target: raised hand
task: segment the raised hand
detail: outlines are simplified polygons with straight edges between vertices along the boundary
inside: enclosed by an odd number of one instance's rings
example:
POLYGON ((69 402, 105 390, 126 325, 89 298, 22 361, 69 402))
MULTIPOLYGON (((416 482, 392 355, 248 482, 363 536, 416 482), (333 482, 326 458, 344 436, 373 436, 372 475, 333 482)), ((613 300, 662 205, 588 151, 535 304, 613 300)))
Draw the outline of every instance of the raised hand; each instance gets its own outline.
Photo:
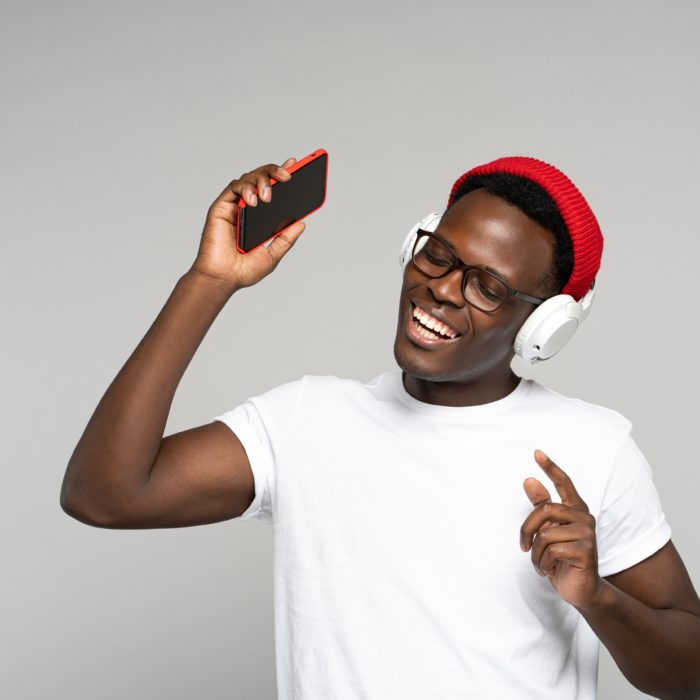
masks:
POLYGON ((534 459, 554 484, 562 503, 553 503, 546 487, 537 479, 529 476, 522 485, 528 497, 535 507, 522 524, 520 531, 520 544, 523 551, 531 550, 531 559, 537 573, 548 577, 550 582, 564 600, 575 606, 585 606, 595 603, 601 595, 604 582, 598 574, 598 555, 595 529, 596 521, 574 486, 569 476, 544 453, 540 450, 535 450, 534 459))
POLYGON ((280 166, 273 164, 263 165, 230 182, 209 208, 196 259, 191 269, 219 283, 232 291, 253 285, 272 272, 306 227, 302 221, 296 222, 274 237, 268 247, 261 246, 248 253, 240 253, 236 246, 235 231, 238 203, 242 197, 247 206, 257 206, 258 195, 263 202, 270 202, 273 190, 269 180, 286 181, 293 177, 286 169, 296 162, 296 158, 289 158, 280 166))

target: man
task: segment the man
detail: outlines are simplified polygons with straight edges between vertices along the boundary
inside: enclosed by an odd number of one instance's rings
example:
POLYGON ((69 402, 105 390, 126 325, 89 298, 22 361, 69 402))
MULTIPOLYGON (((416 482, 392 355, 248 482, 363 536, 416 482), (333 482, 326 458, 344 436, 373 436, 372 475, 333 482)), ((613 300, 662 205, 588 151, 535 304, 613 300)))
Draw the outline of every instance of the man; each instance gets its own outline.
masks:
POLYGON ((643 692, 666 698, 694 698, 700 696, 700 602, 674 544, 648 466, 631 436, 631 423, 615 411, 564 396, 514 374, 510 365, 525 322, 567 294, 581 304, 599 268, 603 237, 584 197, 561 171, 535 158, 502 158, 466 172, 453 184, 447 208, 434 230, 414 230, 406 256, 394 353, 399 367, 367 382, 308 375, 251 398, 208 424, 163 438, 169 408, 180 378, 217 313, 237 290, 254 284, 274 269, 305 228, 301 221, 249 255, 238 254, 233 237, 237 201, 270 201, 269 179, 288 180, 290 163, 263 166, 232 182, 210 207, 197 259, 180 280, 157 319, 102 398, 69 463, 60 500, 67 513, 94 526, 122 528, 179 527, 239 517, 268 519, 273 523, 277 678, 280 698, 378 699, 475 698, 595 698, 599 644, 602 640, 629 681, 643 692))

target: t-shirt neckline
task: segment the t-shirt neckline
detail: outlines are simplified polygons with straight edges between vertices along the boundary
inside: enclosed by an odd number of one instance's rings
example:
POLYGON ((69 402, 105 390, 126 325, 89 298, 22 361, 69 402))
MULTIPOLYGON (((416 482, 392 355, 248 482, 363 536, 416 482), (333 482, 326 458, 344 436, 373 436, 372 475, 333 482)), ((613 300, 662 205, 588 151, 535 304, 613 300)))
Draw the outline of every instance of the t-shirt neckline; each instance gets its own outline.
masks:
POLYGON ((403 383, 403 370, 399 368, 390 372, 391 383, 398 399, 405 405, 415 411, 428 415, 444 418, 466 419, 498 413, 514 407, 526 396, 530 389, 532 381, 522 377, 513 391, 504 397, 495 401, 479 405, 458 407, 430 404, 419 400, 409 394, 403 383))

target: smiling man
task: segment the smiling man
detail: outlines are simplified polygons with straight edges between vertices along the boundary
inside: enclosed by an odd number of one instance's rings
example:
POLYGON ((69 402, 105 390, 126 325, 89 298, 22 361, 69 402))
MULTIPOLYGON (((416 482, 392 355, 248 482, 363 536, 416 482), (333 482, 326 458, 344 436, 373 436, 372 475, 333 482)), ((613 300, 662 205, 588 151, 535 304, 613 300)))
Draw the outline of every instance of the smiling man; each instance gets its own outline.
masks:
POLYGON ((403 277, 394 350, 398 367, 365 382, 311 374, 249 398, 204 426, 162 437, 177 383, 215 317, 234 293, 269 275, 305 228, 301 222, 247 256, 236 251, 232 227, 240 197, 252 206, 270 199, 269 178, 287 179, 286 164, 262 166, 228 185, 210 208, 197 260, 176 286, 160 315, 101 400, 68 465, 60 502, 69 514, 94 526, 120 528, 179 527, 236 518, 269 520, 273 525, 276 662, 279 697, 283 700, 520 698, 588 700, 596 697, 598 651, 602 640, 630 683, 657 697, 696 698, 700 692, 700 602, 676 549, 647 462, 631 436, 631 422, 614 410, 567 397, 512 372, 514 351, 551 356, 570 336, 571 319, 585 316, 602 252, 602 237, 595 217, 577 187, 557 168, 530 157, 501 158, 468 171, 453 184, 445 213, 410 231, 402 249, 403 277))
MULTIPOLYGON (((504 397, 513 391, 521 379, 510 370, 515 335, 533 310, 533 301, 508 294, 507 284, 513 289, 526 291, 538 302, 560 291, 554 288, 549 276, 554 264, 554 234, 501 197, 507 193, 513 198, 508 181, 500 178, 502 196, 491 193, 482 187, 471 191, 452 204, 442 218, 437 232, 420 240, 421 248, 413 264, 406 266, 395 347, 395 358, 407 375, 404 383, 409 393, 427 403, 454 406, 484 404, 504 397), (479 270, 447 272, 446 261, 459 257, 492 274, 476 274, 479 270), (437 338, 429 329, 431 319, 446 324, 456 336, 452 339, 437 338), (436 279, 426 279, 433 272, 436 279)), ((511 189, 519 194, 520 183, 516 180, 511 189)))

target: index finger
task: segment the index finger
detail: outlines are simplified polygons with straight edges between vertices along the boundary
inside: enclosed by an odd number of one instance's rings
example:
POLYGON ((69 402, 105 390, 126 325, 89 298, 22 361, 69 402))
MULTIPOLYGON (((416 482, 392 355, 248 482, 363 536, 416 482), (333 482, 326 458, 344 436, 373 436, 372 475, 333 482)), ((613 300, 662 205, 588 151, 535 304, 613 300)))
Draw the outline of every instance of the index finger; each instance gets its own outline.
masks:
POLYGON ((588 512, 588 507, 577 491, 568 474, 555 463, 542 451, 538 449, 535 452, 535 458, 540 467, 545 471, 554 485, 563 503, 571 506, 576 507, 588 512))

